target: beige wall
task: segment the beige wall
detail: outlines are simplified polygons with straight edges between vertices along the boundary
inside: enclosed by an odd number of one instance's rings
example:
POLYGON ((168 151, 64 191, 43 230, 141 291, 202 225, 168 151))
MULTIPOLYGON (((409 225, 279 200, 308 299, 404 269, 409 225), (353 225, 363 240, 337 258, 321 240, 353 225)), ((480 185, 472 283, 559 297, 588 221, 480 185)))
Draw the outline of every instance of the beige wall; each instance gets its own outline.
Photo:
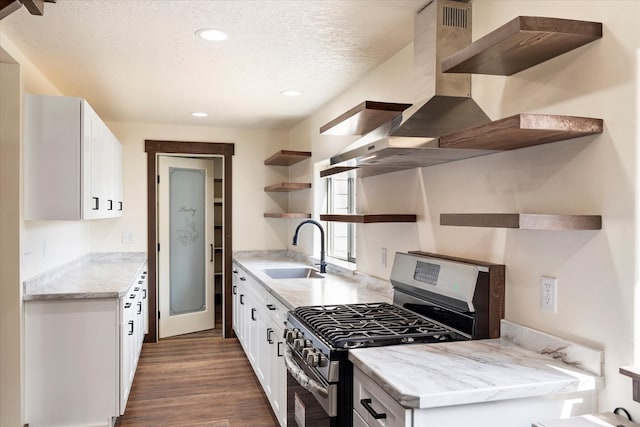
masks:
POLYGON ((286 144, 287 133, 281 131, 249 130, 195 126, 178 126, 155 124, 121 123, 108 123, 110 128, 124 146, 124 197, 125 215, 120 219, 91 221, 91 249, 95 251, 146 251, 146 216, 147 208, 145 139, 211 142, 233 142, 235 146, 232 181, 233 201, 233 250, 243 250, 282 249, 285 245, 286 221, 265 219, 262 213, 282 209, 278 204, 286 204, 286 199, 278 199, 263 191, 267 182, 283 181, 282 171, 264 166, 263 161, 286 144), (134 244, 122 244, 122 232, 133 233, 134 244))
MULTIPOLYGON (((605 350, 606 387, 599 393, 601 411, 623 406, 640 418, 640 409, 631 399, 631 381, 617 373, 620 366, 634 363, 633 343, 640 330, 634 332, 634 311, 636 239, 635 205, 637 182, 636 152, 638 108, 636 102, 636 50, 640 45, 640 31, 636 22, 640 12, 639 1, 474 0, 474 40, 521 14, 599 21, 604 23, 603 39, 510 77, 473 76, 473 97, 493 120, 522 112, 560 114, 604 118, 605 128, 603 135, 530 148, 426 168, 361 179, 358 184, 358 202, 361 213, 386 212, 416 213, 420 217, 416 224, 370 224, 358 226, 358 270, 387 279, 391 264, 384 268, 380 260, 380 247, 392 252, 418 249, 502 263, 507 265, 506 319, 605 350), (511 212, 603 215, 602 231, 530 231, 439 226, 440 212, 511 212), (559 278, 558 314, 539 310, 540 279, 543 274, 559 278)), ((416 102, 421 98, 411 82, 412 46, 402 51, 290 132, 290 147, 313 150, 313 162, 322 161, 352 143, 353 137, 319 136, 318 127, 366 99, 397 102, 416 102)), ((315 211, 322 209, 316 196, 315 211)))

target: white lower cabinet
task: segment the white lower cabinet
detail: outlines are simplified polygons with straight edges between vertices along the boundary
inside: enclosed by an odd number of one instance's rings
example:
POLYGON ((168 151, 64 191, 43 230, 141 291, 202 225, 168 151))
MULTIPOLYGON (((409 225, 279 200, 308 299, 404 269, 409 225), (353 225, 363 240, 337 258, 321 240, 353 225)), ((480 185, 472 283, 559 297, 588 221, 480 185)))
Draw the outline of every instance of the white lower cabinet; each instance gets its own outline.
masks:
POLYGON ((407 409, 403 407, 359 368, 354 366, 353 427, 425 427, 448 426, 483 427, 530 427, 535 419, 549 419, 558 418, 569 410, 571 415, 587 413, 596 409, 597 392, 592 390, 503 400, 461 404, 428 408, 407 409))
POLYGON ((233 299, 233 328, 269 401, 276 416, 282 426, 286 425, 286 370, 283 357, 284 348, 283 331, 287 310, 283 304, 271 295, 258 283, 243 270, 234 264, 233 299))
POLYGON ((122 298, 104 298, 29 300, 24 303, 25 327, 25 420, 30 427, 51 426, 113 426, 117 417, 124 413, 143 341, 145 324, 143 317, 146 307, 146 266, 144 272, 139 275, 122 298))

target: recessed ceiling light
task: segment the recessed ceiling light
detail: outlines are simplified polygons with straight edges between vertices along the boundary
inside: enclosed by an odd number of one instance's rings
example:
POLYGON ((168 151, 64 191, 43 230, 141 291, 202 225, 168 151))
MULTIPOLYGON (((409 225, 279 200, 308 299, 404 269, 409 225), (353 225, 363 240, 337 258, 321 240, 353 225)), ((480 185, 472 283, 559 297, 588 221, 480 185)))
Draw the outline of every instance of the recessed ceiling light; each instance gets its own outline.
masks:
POLYGON ((208 115, 207 113, 203 112, 193 112, 192 115, 194 117, 207 117, 208 115))
POLYGON ((280 92, 283 95, 292 97, 299 96, 303 93, 302 92, 297 90, 284 90, 280 92))
POLYGON ((223 41, 228 39, 229 35, 223 31, 216 29, 209 28, 205 29, 196 30, 196 34, 200 37, 205 40, 212 41, 223 41))

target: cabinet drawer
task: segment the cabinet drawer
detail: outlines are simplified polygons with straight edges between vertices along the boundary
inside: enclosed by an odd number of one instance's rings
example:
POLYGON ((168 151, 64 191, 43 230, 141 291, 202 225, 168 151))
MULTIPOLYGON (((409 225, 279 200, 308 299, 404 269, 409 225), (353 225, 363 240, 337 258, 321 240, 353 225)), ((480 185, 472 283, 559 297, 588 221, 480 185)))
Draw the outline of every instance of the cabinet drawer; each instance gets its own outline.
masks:
POLYGON ((270 294, 267 294, 266 299, 266 309, 268 316, 272 319, 274 323, 281 326, 285 323, 288 311, 287 307, 274 296, 270 294))
POLYGON ((369 426, 400 427, 411 427, 411 417, 410 410, 403 407, 399 404, 380 387, 372 381, 369 377, 356 367, 354 367, 353 402, 354 411, 365 421, 365 425, 369 426))

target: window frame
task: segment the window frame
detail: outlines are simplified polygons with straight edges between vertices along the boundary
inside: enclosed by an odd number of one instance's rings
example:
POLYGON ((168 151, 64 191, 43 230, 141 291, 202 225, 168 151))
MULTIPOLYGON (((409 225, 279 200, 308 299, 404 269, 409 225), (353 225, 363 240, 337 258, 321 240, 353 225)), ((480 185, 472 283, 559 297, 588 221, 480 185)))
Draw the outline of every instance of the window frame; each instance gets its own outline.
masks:
MULTIPOLYGON (((343 261, 355 264, 357 258, 356 247, 357 243, 356 228, 354 223, 347 223, 347 257, 337 256, 334 249, 335 245, 334 236, 336 223, 331 221, 326 221, 325 226, 327 230, 327 256, 343 261)), ((356 214, 356 179, 352 175, 346 178, 347 184, 347 214, 356 214)), ((335 177, 326 177, 326 201, 325 208, 327 213, 333 213, 335 208, 335 177)))

